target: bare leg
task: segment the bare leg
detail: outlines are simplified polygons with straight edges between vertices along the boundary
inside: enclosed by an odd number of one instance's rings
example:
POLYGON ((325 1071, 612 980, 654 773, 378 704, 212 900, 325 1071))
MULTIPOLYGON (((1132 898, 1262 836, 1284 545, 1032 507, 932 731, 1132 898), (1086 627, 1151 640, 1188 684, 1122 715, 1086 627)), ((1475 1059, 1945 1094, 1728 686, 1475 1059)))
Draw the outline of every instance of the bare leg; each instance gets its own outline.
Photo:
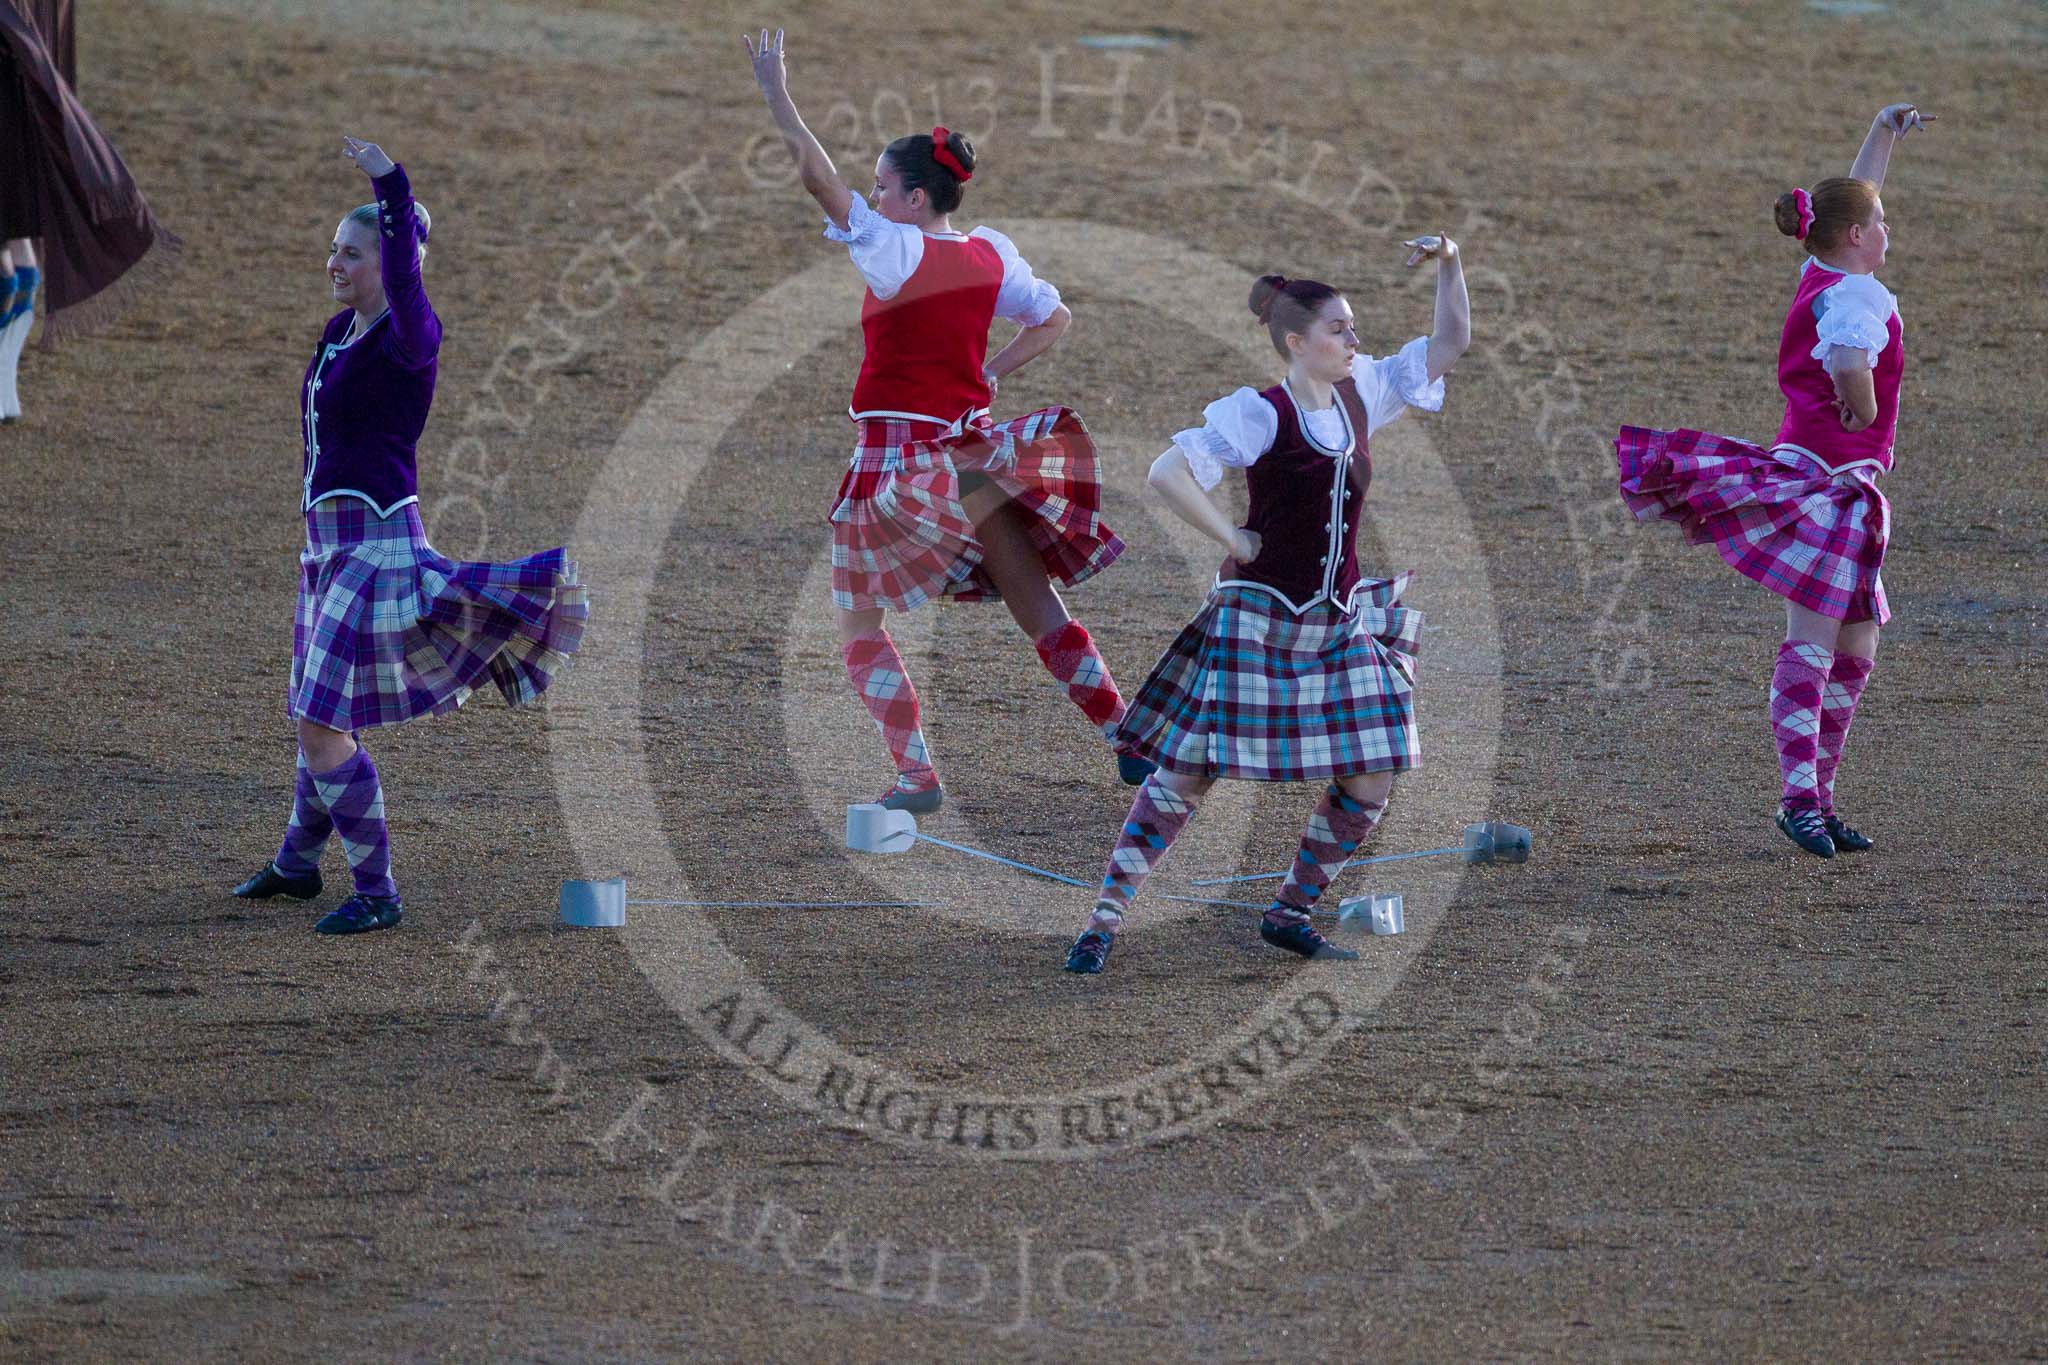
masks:
POLYGON ((1061 599, 1048 579, 1042 561, 1028 533, 1023 512, 1012 505, 999 486, 984 476, 970 475, 962 482, 968 489, 962 502, 974 524, 983 553, 983 564, 1019 627, 1036 643, 1071 619, 1061 599))
POLYGON ((1847 654, 1874 661, 1881 629, 1875 619, 1858 622, 1842 624, 1835 647, 1836 654, 1847 654))
POLYGON ((1843 628, 1843 623, 1833 618, 1791 602, 1786 601, 1787 616, 1786 641, 1814 644, 1831 653, 1836 649, 1838 637, 1843 628))
POLYGON ((299 744, 312 771, 316 773, 331 772, 345 763, 355 754, 358 746, 351 734, 302 719, 298 723, 299 744))
POLYGON ((838 628, 842 645, 848 644, 864 636, 871 635, 882 628, 885 615, 883 608, 857 609, 837 609, 838 628))
POLYGON ((1392 770, 1378 772, 1347 775, 1336 780, 1346 794, 1354 800, 1368 806, 1384 806, 1389 799, 1396 775, 1392 770))

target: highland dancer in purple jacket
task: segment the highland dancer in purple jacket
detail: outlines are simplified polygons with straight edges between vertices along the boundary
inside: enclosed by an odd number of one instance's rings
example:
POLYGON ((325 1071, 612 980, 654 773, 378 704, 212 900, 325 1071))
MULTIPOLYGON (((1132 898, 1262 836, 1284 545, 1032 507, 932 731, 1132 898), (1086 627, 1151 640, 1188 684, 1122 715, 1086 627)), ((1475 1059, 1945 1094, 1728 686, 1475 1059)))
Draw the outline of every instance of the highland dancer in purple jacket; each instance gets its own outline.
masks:
POLYGON ((1354 547, 1371 471, 1368 436, 1410 408, 1439 410, 1444 376, 1470 343, 1469 306, 1458 249, 1447 237, 1412 241, 1408 265, 1438 260, 1434 331, 1382 359, 1359 354, 1351 307, 1329 285, 1268 274, 1254 283, 1249 302, 1289 369, 1284 382, 1259 392, 1246 386, 1206 407, 1203 426, 1181 432, 1151 467, 1150 482, 1176 514, 1228 550, 1205 605, 1175 639, 1133 698, 1115 738, 1121 750, 1158 764, 1135 798, 1108 864, 1092 918, 1066 958, 1069 972, 1100 973, 1137 893, 1217 778, 1330 783, 1302 837, 1297 857, 1259 931, 1265 942, 1307 958, 1356 958, 1313 930, 1310 915, 1320 896, 1383 815, 1395 773, 1420 762, 1413 710, 1414 658, 1423 618, 1400 604, 1408 574, 1390 580, 1361 578, 1354 547), (1207 496, 1227 466, 1245 469, 1251 497, 1246 526, 1236 527, 1207 496))
POLYGON ((322 933, 356 933, 392 927, 400 921, 378 774, 356 732, 451 710, 487 680, 515 707, 533 703, 576 650, 587 614, 587 596, 562 548, 504 564, 450 561, 428 545, 418 507, 415 448, 431 407, 442 331, 421 280, 431 220, 411 195, 406 173, 375 145, 346 137, 344 154, 371 179, 377 200, 353 210, 338 226, 326 265, 334 300, 345 306, 326 326, 303 379, 301 409, 305 456, 301 499, 306 525, 287 709, 299 729, 296 794, 283 844, 272 862, 233 891, 243 899, 312 898, 323 889, 318 864, 329 835, 339 833, 353 873, 354 894, 314 926, 322 933))

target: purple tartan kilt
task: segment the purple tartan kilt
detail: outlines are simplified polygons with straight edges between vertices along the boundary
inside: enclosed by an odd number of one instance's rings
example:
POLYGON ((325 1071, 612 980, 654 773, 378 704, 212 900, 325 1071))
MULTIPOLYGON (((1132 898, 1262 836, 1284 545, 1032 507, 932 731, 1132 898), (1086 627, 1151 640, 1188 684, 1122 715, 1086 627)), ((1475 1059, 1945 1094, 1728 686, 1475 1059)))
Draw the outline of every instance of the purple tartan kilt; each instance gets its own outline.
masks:
POLYGON ((1237 586, 1215 587, 1198 615, 1182 630, 1137 691, 1114 738, 1120 752, 1135 753, 1174 773, 1265 781, 1311 780, 1420 766, 1414 712, 1414 670, 1423 616, 1399 605, 1409 574, 1393 579, 1365 580, 1349 615, 1324 602, 1297 616, 1269 593, 1237 586))
POLYGON ((456 708, 486 680, 514 707, 533 704, 579 646, 588 614, 587 593, 561 548, 505 563, 451 561, 430 547, 415 503, 380 519, 369 505, 352 497, 321 502, 307 512, 307 545, 302 553, 292 667, 287 696, 287 714, 344 732, 393 725, 456 708))
POLYGON ((1794 447, 1764 448, 1729 437, 1687 429, 1667 431, 1624 426, 1616 441, 1620 493, 1637 520, 1660 518, 1677 522, 1691 545, 1711 543, 1730 567, 1792 602, 1844 622, 1891 619, 1880 571, 1889 536, 1890 507, 1869 468, 1831 474, 1794 447))
POLYGON ((1050 580, 1071 586, 1109 566, 1125 546, 1099 518, 1101 487, 1096 449, 1077 413, 1053 406, 1008 421, 954 432, 934 422, 871 418, 862 421, 854 455, 832 510, 832 586, 835 605, 846 610, 885 607, 905 612, 939 596, 957 601, 998 601, 1001 595, 983 566, 975 528, 962 503, 961 475, 984 473, 1026 514, 1026 527, 1050 580))

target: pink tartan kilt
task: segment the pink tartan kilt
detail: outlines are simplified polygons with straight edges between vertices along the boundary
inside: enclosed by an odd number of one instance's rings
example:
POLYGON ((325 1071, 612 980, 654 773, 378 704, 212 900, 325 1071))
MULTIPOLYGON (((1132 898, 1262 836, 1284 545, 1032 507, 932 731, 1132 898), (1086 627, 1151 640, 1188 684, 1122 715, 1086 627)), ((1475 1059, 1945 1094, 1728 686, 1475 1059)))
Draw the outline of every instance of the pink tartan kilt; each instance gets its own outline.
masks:
POLYGON ((1638 521, 1659 518, 1678 522, 1689 544, 1711 543, 1729 566, 1788 600, 1844 622, 1891 619, 1880 572, 1889 535, 1890 507, 1868 467, 1831 475, 1794 447, 1767 449, 1729 437, 1687 429, 1667 431, 1624 426, 1616 441, 1620 494, 1638 521))
POLYGON ((961 474, 984 474, 1028 514, 1028 530, 1050 580, 1075 584, 1104 569, 1123 552, 1123 543, 1099 518, 1101 487, 1096 449, 1077 413, 1053 406, 998 424, 985 423, 956 432, 942 423, 905 419, 864 418, 850 464, 829 518, 833 527, 832 582, 834 605, 844 609, 886 607, 905 612, 939 596, 958 601, 999 601, 1000 594, 984 567, 975 529, 962 503, 961 474))

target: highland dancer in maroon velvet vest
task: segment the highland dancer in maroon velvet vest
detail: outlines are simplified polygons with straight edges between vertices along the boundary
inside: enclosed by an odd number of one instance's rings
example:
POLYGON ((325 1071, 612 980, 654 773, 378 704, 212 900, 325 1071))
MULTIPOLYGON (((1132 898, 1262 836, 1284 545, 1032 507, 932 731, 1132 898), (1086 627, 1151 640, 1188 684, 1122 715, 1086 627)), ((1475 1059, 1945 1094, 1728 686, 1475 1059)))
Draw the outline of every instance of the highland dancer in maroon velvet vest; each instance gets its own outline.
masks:
POLYGON ((1894 142, 1933 117, 1898 103, 1878 113, 1848 175, 1782 194, 1774 209, 1779 231, 1799 239, 1807 252, 1781 334, 1777 371, 1787 407, 1772 448, 1695 430, 1622 429, 1617 444, 1621 494, 1636 517, 1678 521, 1689 543, 1713 543, 1728 565, 1786 599, 1787 626, 1771 681, 1770 716, 1783 779, 1776 824, 1799 848, 1822 858, 1873 846, 1834 809, 1834 775, 1889 611, 1880 573, 1890 529, 1890 508, 1877 479, 1891 468, 1904 351, 1897 299, 1874 276, 1887 257, 1888 229, 1879 195, 1894 142))
POLYGON ((1440 410, 1444 376, 1470 343, 1469 306, 1458 249, 1447 237, 1412 241, 1408 265, 1438 260, 1434 330, 1381 360, 1360 353, 1351 307, 1329 285, 1268 274, 1254 283, 1249 302, 1289 369, 1285 381, 1261 392, 1245 387, 1207 406, 1202 427, 1182 431, 1151 467, 1150 481, 1175 513, 1229 552, 1201 609, 1176 638, 1135 695, 1117 735, 1124 747, 1159 767, 1138 792, 1108 863, 1093 915, 1066 958, 1068 972, 1101 972, 1137 893, 1217 778, 1328 782, 1285 881, 1260 927, 1265 942, 1307 958, 1356 958, 1315 932, 1310 916, 1322 893, 1383 816, 1396 772, 1419 765, 1412 694, 1422 615, 1400 604, 1408 576, 1371 580, 1360 575, 1354 547, 1372 468, 1367 438, 1408 409, 1440 410), (1246 525, 1236 528, 1206 495, 1227 467, 1245 468, 1250 498, 1246 525))
MULTIPOLYGON (((988 413, 999 380, 1051 348, 1072 321, 1055 287, 1038 279, 1007 237, 985 226, 961 234, 949 221, 977 164, 970 140, 943 127, 892 141, 875 164, 874 207, 851 192, 798 114, 787 88, 782 31, 746 40, 757 80, 807 189, 827 214, 826 238, 845 243, 867 286, 860 314, 866 353, 848 410, 860 433, 832 510, 832 583, 848 677, 882 734, 899 774, 881 804, 922 814, 938 808, 944 795, 921 731, 918 696, 884 624, 884 608, 906 612, 930 600, 1003 601, 1067 696, 1107 739, 1124 716, 1124 700, 1087 631, 1070 617, 1052 581, 1074 584, 1110 565, 1124 545, 1098 518, 1101 492, 1096 450, 1077 413, 1057 406, 997 424, 988 413), (990 324, 998 316, 1022 328, 993 358, 987 354, 990 324)), ((1121 776, 1134 785, 1150 773, 1150 764, 1119 754, 1121 776)))
POLYGON ((347 138, 344 153, 371 179, 377 199, 351 212, 338 226, 326 264, 332 296, 344 308, 328 321, 302 380, 301 410, 304 456, 301 501, 306 527, 287 708, 299 731, 299 771, 288 830, 276 858, 233 892, 244 899, 313 898, 323 889, 318 865, 329 836, 339 834, 351 867, 355 893, 314 926, 322 933, 345 934, 389 928, 401 919, 401 901, 392 875, 381 784, 357 732, 451 710, 487 682, 516 707, 533 703, 578 647, 587 613, 587 596, 561 548, 508 563, 455 562, 438 554, 426 540, 418 506, 415 447, 432 404, 442 332, 421 278, 431 221, 412 197, 405 172, 373 144, 347 138))

